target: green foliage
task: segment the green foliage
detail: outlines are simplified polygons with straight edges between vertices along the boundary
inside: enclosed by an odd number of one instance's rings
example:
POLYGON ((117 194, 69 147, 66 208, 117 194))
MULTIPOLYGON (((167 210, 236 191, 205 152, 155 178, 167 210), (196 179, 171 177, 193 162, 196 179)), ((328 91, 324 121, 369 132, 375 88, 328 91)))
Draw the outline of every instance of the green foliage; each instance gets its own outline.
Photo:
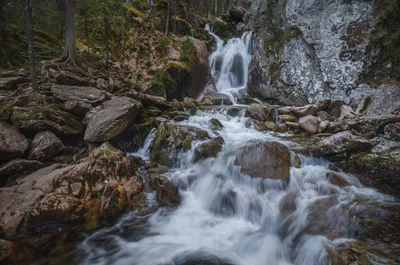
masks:
POLYGON ((180 59, 184 61, 191 61, 197 54, 197 50, 191 39, 188 38, 182 43, 181 48, 181 54, 180 59))

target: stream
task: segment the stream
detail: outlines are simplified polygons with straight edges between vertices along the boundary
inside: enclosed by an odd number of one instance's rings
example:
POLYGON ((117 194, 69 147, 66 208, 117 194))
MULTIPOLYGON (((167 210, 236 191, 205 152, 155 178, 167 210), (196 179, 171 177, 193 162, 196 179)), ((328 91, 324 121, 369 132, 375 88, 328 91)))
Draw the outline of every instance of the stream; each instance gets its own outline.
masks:
MULTIPOLYGON (((181 125, 198 127, 209 132, 210 136, 217 138, 217 134, 209 129, 209 120, 216 117, 224 127, 217 133, 224 139, 225 143, 217 158, 209 158, 193 164, 194 148, 198 142, 192 143, 192 149, 180 154, 174 167, 170 169, 167 176, 179 187, 182 198, 181 204, 176 207, 152 208, 156 204, 154 194, 147 194, 148 209, 144 213, 132 212, 127 214, 113 226, 102 229, 92 234, 84 236, 68 255, 57 257, 57 264, 108 265, 185 265, 194 264, 271 265, 309 265, 330 264, 328 250, 335 249, 348 242, 357 240, 361 227, 356 219, 350 218, 349 211, 356 206, 358 200, 390 203, 395 200, 372 189, 363 187, 357 179, 344 173, 337 173, 351 185, 343 187, 333 184, 326 174, 330 172, 329 163, 325 159, 300 156, 301 164, 299 168, 291 167, 289 184, 284 184, 281 180, 253 178, 241 173, 240 168, 234 165, 235 153, 239 148, 258 141, 276 141, 290 147, 294 144, 286 134, 278 134, 259 132, 247 124, 243 109, 231 117, 226 109, 213 108, 206 110, 199 110, 187 120, 173 123, 181 125)), ((213 34, 217 44, 217 50, 210 55, 210 65, 217 90, 234 98, 245 89, 247 81, 248 65, 251 59, 250 50, 251 33, 245 33, 242 37, 229 40, 226 44, 213 34)), ((143 148, 134 154, 147 161, 149 160, 149 149, 156 131, 152 131, 145 141, 143 148)))

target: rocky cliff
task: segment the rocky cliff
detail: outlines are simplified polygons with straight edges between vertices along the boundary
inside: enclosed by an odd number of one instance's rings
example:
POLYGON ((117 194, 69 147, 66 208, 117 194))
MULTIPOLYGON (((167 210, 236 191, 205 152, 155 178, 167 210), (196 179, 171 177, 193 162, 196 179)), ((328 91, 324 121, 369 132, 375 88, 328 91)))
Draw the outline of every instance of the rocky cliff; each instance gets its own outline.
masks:
POLYGON ((284 104, 302 104, 323 98, 334 98, 343 100, 358 99, 363 95, 370 93, 380 84, 398 79, 397 72, 398 66, 394 43, 398 42, 399 37, 395 29, 399 27, 393 11, 398 10, 399 4, 394 1, 385 1, 386 7, 376 1, 349 0, 351 1, 337 0, 324 1, 318 0, 255 0, 245 17, 253 30, 253 61, 250 67, 248 91, 250 95, 284 104))

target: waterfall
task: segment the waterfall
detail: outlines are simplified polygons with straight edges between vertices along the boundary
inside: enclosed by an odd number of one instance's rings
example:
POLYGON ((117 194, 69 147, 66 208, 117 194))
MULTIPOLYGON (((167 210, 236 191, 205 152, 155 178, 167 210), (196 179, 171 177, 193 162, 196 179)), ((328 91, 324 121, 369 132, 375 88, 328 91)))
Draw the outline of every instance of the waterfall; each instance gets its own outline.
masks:
POLYGON ((216 42, 216 49, 209 57, 210 68, 216 88, 219 93, 224 93, 233 98, 241 93, 246 88, 248 80, 248 72, 249 64, 251 60, 251 56, 250 52, 251 48, 251 32, 245 32, 241 38, 234 38, 227 41, 227 44, 215 34, 214 34, 209 26, 206 26, 206 30, 213 36, 216 42))

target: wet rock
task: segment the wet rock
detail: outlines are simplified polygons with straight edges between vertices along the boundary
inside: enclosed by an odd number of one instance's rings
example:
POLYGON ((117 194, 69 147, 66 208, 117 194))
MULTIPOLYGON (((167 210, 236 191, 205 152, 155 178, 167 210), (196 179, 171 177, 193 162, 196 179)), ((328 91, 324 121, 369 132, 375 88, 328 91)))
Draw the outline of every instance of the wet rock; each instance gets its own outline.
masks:
POLYGON ((400 141, 400 123, 392 123, 394 124, 389 124, 384 127, 384 134, 387 139, 396 141, 400 141))
POLYGON ((19 252, 17 244, 13 243, 13 242, 1 239, 0 240, 0 263, 5 264, 13 264, 12 260, 17 254, 19 252))
POLYGON ((89 86, 90 82, 72 73, 64 71, 62 71, 56 76, 56 80, 58 84, 69 86, 80 86, 85 87, 89 86))
POLYGON ((273 118, 275 111, 272 107, 272 106, 265 104, 250 104, 246 112, 246 116, 263 122, 268 121, 274 121, 273 118))
POLYGON ((12 90, 17 88, 18 86, 19 85, 25 83, 30 82, 30 79, 24 76, 7 76, 5 77, 0 77, 0 90, 12 90))
POLYGON ((311 133, 313 134, 317 132, 318 130, 319 121, 317 117, 310 115, 306 116, 299 119, 299 123, 300 127, 306 131, 306 132, 311 133))
POLYGON ((173 106, 163 97, 155 96, 153 95, 149 95, 133 91, 126 92, 126 96, 141 102, 143 106, 147 107, 149 106, 153 106, 157 107, 161 109, 171 109, 173 106))
POLYGON ((14 174, 27 171, 32 171, 40 168, 44 166, 41 162, 34 160, 29 160, 17 158, 10 161, 4 164, 0 167, 0 176, 2 180, 0 182, 4 183, 4 182, 7 178, 8 177, 14 174))
POLYGON ((212 139, 198 145, 195 149, 194 157, 194 161, 199 161, 199 160, 208 158, 212 157, 216 158, 220 151, 221 152, 224 141, 222 137, 218 137, 213 139, 212 139))
POLYGON ((220 130, 224 128, 224 127, 218 119, 214 118, 213 118, 209 120, 210 124, 210 129, 213 130, 220 130))
POLYGON ((288 122, 297 122, 298 120, 299 119, 295 116, 286 114, 282 114, 284 115, 279 115, 279 118, 283 123, 288 122))
POLYGON ((321 122, 320 122, 318 126, 318 133, 324 133, 328 128, 330 124, 330 121, 326 120, 321 122))
POLYGON ((161 124, 157 130, 157 132, 151 146, 151 160, 160 164, 164 166, 170 166, 174 161, 178 153, 187 151, 191 149, 193 141, 210 139, 210 138, 207 132, 195 127, 183 126, 161 124))
POLYGON ((348 182, 348 181, 343 178, 343 177, 338 174, 332 172, 328 172, 330 173, 327 173, 327 176, 331 182, 332 183, 338 186, 343 187, 347 186, 351 186, 348 182))
POLYGON ((109 182, 104 188, 102 196, 102 200, 99 215, 101 220, 106 220, 104 221, 112 222, 116 220, 125 212, 128 207, 128 200, 125 189, 121 186, 120 186, 115 182, 109 182))
POLYGON ((130 98, 126 97, 118 98, 117 97, 105 102, 90 114, 89 113, 88 124, 84 138, 88 142, 104 142, 116 136, 125 130, 132 122, 137 115, 142 111, 143 107, 141 103, 130 98))
POLYGON ((288 182, 290 177, 290 171, 291 161, 289 149, 285 146, 276 142, 262 142, 248 145, 238 150, 234 164, 241 167, 241 172, 254 178, 275 179, 279 179, 288 182))
POLYGON ((377 116, 365 117, 361 117, 355 120, 351 120, 347 122, 347 125, 349 129, 356 133, 361 134, 366 134, 372 132, 379 133, 383 133, 384 131, 384 127, 389 124, 394 123, 400 122, 400 116, 394 115, 389 115, 385 116, 377 116))
POLYGON ((275 132, 280 130, 279 129, 278 123, 277 125, 275 122, 269 121, 267 121, 263 123, 264 127, 266 130, 275 131, 275 132))
POLYGON ((36 133, 43 131, 50 131, 58 135, 72 135, 79 134, 82 130, 83 126, 80 120, 75 116, 69 113, 62 110, 53 104, 43 104, 45 105, 40 105, 25 107, 13 107, 13 113, 11 119, 12 123, 18 128, 31 134, 36 133))
POLYGON ((291 112, 291 107, 281 107, 283 108, 278 108, 277 111, 279 115, 281 115, 290 114, 291 112))
POLYGON ((28 148, 28 142, 26 138, 21 134, 19 132, 0 123, 0 162, 8 161, 14 158, 22 157, 28 148))
POLYGON ((379 189, 383 193, 399 196, 400 194, 400 156, 397 151, 392 151, 386 151, 385 154, 362 154, 362 153, 354 155, 349 159, 335 163, 335 165, 342 170, 346 172, 355 175, 365 186, 372 187, 379 189))
POLYGON ((207 105, 233 105, 233 104, 229 96, 225 94, 219 93, 211 93, 213 94, 206 95, 202 103, 202 104, 207 105))
POLYGON ((51 132, 47 131, 36 134, 31 145, 30 150, 28 155, 28 159, 43 161, 46 161, 56 155, 64 149, 64 145, 59 138, 51 132))
POLYGON ((350 106, 344 105, 341 108, 340 116, 339 117, 339 121, 350 119, 354 118, 356 115, 354 111, 350 106))
POLYGON ((158 203, 163 206, 172 205, 176 205, 180 203, 181 199, 179 192, 179 189, 167 178, 163 176, 158 176, 154 177, 154 176, 149 179, 149 184, 151 191, 156 192, 156 198, 158 203))
POLYGON ((345 132, 340 132, 320 141, 315 146, 311 146, 306 149, 313 154, 319 156, 327 156, 339 154, 352 152, 363 151, 368 150, 372 148, 372 144, 367 140, 363 138, 354 135, 349 131, 343 131, 345 132))
POLYGON ((17 185, 5 188, 0 188, 0 228, 2 232, 8 236, 28 231, 41 231, 53 228, 57 230, 60 225, 67 226, 73 226, 84 225, 85 229, 95 228, 99 225, 99 221, 117 218, 122 212, 119 207, 120 197, 116 197, 114 192, 108 193, 104 191, 106 187, 110 186, 126 195, 127 207, 135 208, 137 198, 143 190, 143 184, 139 178, 139 171, 133 159, 125 156, 122 152, 105 143, 92 151, 88 157, 81 160, 76 164, 67 166, 56 164, 41 169, 23 178, 17 179, 17 185))

